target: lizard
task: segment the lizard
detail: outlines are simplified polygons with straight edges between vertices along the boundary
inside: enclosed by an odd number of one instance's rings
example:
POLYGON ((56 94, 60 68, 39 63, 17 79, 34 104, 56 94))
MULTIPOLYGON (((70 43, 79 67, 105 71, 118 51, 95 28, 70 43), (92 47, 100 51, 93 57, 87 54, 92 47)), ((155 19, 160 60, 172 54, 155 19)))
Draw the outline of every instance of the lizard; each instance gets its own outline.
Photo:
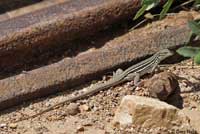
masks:
POLYGON ((152 73, 161 61, 167 58, 168 57, 173 55, 173 51, 172 53, 169 49, 162 49, 149 58, 146 59, 128 68, 124 71, 120 70, 116 71, 116 74, 111 78, 107 81, 104 83, 102 83, 98 84, 90 89, 91 90, 86 91, 83 93, 76 96, 74 96, 65 100, 50 107, 40 112, 28 117, 22 118, 16 121, 14 121, 14 123, 18 122, 32 118, 34 118, 55 108, 64 104, 73 102, 92 95, 101 91, 128 81, 130 81, 134 80, 134 84, 135 84, 140 81, 139 80, 140 77, 148 73, 152 73))

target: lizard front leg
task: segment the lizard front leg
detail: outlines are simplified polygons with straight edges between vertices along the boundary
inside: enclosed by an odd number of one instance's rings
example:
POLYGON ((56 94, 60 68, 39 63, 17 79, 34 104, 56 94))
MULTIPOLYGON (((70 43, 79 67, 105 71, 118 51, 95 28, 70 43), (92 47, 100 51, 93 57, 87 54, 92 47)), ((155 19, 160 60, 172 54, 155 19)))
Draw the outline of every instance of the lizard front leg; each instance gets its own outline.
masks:
POLYGON ((140 82, 139 83, 140 79, 140 74, 138 73, 132 73, 130 74, 129 74, 124 78, 128 81, 134 81, 134 85, 137 86, 138 86, 140 82))
POLYGON ((116 72, 113 72, 113 77, 117 76, 123 73, 123 70, 119 68, 119 69, 116 70, 116 72))

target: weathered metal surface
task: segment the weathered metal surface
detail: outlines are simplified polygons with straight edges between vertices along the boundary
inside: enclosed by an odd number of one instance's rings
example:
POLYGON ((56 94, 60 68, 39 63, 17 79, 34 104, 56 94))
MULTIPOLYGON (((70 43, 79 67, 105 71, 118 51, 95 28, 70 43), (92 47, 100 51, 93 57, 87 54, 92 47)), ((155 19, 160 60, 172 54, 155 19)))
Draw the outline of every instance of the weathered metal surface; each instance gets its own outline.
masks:
POLYGON ((101 74, 113 68, 120 67, 121 65, 133 63, 140 58, 147 55, 157 51, 162 48, 166 48, 179 46, 183 44, 187 41, 189 36, 190 30, 187 26, 187 21, 192 19, 195 14, 185 13, 177 14, 177 16, 172 16, 141 29, 135 30, 113 40, 109 41, 102 47, 98 49, 84 53, 78 55, 72 58, 66 58, 59 62, 15 76, 0 80, 0 109, 4 109, 9 107, 20 103, 27 100, 43 96, 60 91, 65 90, 71 87, 85 82, 95 78, 97 74, 101 74))
MULTIPOLYGON (((55 6, 53 5, 61 4, 67 1, 68 0, 47 0, 43 1, 39 0, 37 1, 25 1, 24 6, 25 5, 26 5, 25 7, 16 9, 17 10, 7 11, 6 12, 6 13, 0 15, 0 21, 3 21, 17 17, 28 14, 29 12, 30 14, 35 12, 36 11, 44 9, 48 7, 55 6), (30 5, 27 5, 25 4, 30 3, 30 5), (37 3, 35 4, 32 3, 37 3)), ((12 0, 12 4, 13 6, 16 5, 16 6, 19 5, 18 3, 23 3, 24 1, 22 0, 16 0, 14 1, 12 0)), ((6 1, 6 2, 3 3, 2 2, 2 7, 3 5, 7 6, 5 5, 11 5, 7 3, 5 3, 8 2, 7 0, 6 1)), ((1 8, 1 3, 0 2, 0 6, 1 8)), ((20 4, 21 5, 23 4, 20 4)))
POLYGON ((8 20, 0 21, 0 69, 11 67, 15 65, 23 64, 27 61, 31 61, 31 57, 35 56, 42 52, 46 51, 50 48, 55 48, 67 41, 75 39, 80 37, 87 36, 91 35, 93 33, 103 29, 109 25, 124 19, 129 17, 136 12, 140 4, 140 0, 65 0, 60 3, 57 3, 51 6, 43 8, 34 12, 12 17, 8 20))
POLYGON ((0 0, 0 13, 6 12, 12 10, 26 6, 32 4, 42 1, 43 0, 0 0))

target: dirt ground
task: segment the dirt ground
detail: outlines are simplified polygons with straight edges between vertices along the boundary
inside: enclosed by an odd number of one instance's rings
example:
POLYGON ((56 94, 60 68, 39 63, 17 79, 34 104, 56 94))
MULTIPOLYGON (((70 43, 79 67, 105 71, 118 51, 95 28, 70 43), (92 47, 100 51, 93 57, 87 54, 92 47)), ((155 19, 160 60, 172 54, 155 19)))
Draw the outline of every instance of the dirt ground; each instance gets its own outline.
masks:
MULTIPOLYGON (((128 82, 113 88, 101 92, 93 96, 78 101, 74 103, 69 105, 65 105, 44 114, 33 119, 26 120, 18 123, 6 123, 21 118, 28 115, 32 115, 57 103, 66 99, 71 95, 75 95, 79 94, 83 90, 87 90, 91 86, 99 82, 105 81, 110 78, 112 72, 106 76, 103 76, 103 81, 94 81, 85 85, 58 94, 44 98, 29 102, 24 102, 24 104, 7 110, 0 113, 0 134, 67 134, 90 134, 94 133, 99 134, 110 134, 133 133, 155 133, 195 133, 192 131, 179 129, 175 130, 169 130, 162 128, 155 129, 147 128, 142 128, 138 126, 134 126, 127 128, 117 128, 113 127, 112 122, 113 117, 116 109, 119 105, 122 98, 126 95, 134 94, 132 87, 132 82, 128 82)), ((171 71, 177 75, 188 79, 192 84, 187 84, 183 81, 179 81, 179 84, 181 92, 181 96, 183 100, 182 109, 192 120, 191 124, 196 130, 200 132, 200 96, 199 92, 200 88, 200 70, 200 66, 195 66, 192 68, 191 64, 191 60, 186 60, 181 63, 177 64, 171 65, 164 70, 171 71)), ((172 103, 176 100, 172 98, 172 103)))

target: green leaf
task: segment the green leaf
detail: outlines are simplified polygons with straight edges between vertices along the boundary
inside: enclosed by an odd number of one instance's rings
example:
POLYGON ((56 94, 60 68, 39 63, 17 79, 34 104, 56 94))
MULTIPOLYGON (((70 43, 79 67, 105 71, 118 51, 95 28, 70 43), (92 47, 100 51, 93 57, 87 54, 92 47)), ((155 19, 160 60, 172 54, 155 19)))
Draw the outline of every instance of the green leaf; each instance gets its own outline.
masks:
POLYGON ((160 14, 160 19, 164 18, 165 14, 166 15, 174 1, 175 0, 168 0, 163 7, 163 8, 160 14))
POLYGON ((140 10, 138 11, 133 20, 135 20, 139 18, 143 13, 144 15, 144 12, 149 10, 153 8, 159 4, 160 0, 143 0, 142 2, 142 6, 140 10))
POLYGON ((196 47, 187 46, 179 48, 176 52, 181 55, 185 57, 195 57, 200 51, 200 47, 196 47))
POLYGON ((139 18, 146 10, 148 6, 149 5, 143 5, 139 11, 138 11, 133 20, 135 20, 139 18))
POLYGON ((195 4, 200 4, 200 0, 195 0, 195 4))
POLYGON ((142 3, 142 5, 150 5, 154 4, 155 6, 159 4, 160 0, 143 0, 142 3))
POLYGON ((194 60, 196 64, 200 64, 200 51, 194 58, 194 60))
POLYGON ((192 31, 192 33, 196 34, 196 35, 200 36, 200 24, 197 22, 193 21, 189 21, 188 24, 188 25, 192 31))
POLYGON ((156 5, 157 4, 153 3, 149 5, 148 6, 146 9, 146 11, 148 11, 155 7, 156 5))
POLYGON ((142 5, 148 5, 148 7, 146 8, 146 12, 147 11, 153 8, 158 5, 160 1, 158 0, 143 0, 142 3, 142 5))

